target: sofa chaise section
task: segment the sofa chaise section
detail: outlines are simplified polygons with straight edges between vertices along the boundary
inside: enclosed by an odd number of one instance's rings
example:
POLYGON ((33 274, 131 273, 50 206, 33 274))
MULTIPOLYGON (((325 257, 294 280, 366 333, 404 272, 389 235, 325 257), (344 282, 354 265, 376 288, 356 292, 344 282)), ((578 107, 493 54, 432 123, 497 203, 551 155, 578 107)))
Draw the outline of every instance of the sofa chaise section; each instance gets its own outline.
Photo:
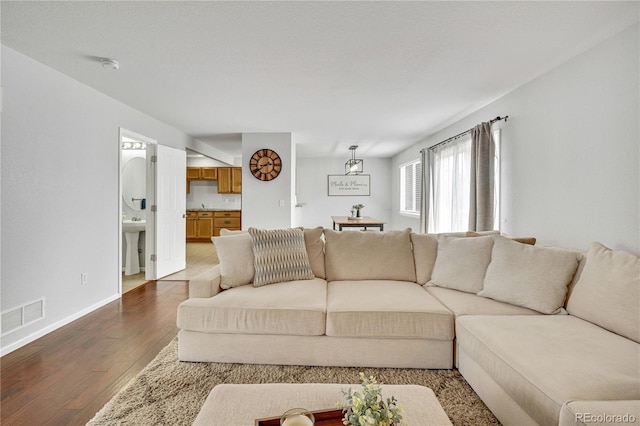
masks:
POLYGON ((518 424, 557 425, 562 405, 567 401, 579 399, 590 400, 613 400, 640 399, 640 347, 637 343, 583 320, 569 315, 537 316, 463 316, 456 319, 459 367, 460 372, 503 423, 518 424), (500 392, 504 392, 503 398, 497 401, 493 400, 500 392))

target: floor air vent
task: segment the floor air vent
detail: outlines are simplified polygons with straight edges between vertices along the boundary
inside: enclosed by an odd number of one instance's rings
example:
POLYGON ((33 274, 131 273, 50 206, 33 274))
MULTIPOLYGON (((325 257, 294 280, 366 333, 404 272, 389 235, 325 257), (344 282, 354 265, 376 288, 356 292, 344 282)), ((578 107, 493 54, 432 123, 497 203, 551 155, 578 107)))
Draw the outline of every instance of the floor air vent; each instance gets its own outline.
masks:
POLYGON ((7 334, 38 320, 44 318, 45 314, 45 305, 44 298, 9 310, 2 313, 1 317, 1 334, 3 335, 7 334))

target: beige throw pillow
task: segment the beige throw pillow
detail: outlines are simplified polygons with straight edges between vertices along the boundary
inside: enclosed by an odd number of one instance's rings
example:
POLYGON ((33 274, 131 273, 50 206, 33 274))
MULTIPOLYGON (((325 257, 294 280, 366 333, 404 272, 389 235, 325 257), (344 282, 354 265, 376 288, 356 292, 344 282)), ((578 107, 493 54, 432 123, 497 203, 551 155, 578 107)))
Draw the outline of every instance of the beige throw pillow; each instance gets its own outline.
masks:
POLYGON ((307 228, 303 229, 305 243, 310 265, 314 276, 320 278, 325 278, 324 242, 322 238, 323 232, 323 227, 317 227, 315 228, 307 228))
POLYGON ((563 306, 568 286, 576 270, 578 263, 578 253, 558 248, 533 246, 519 243, 501 236, 496 236, 493 248, 491 262, 488 267, 484 281, 484 288, 477 295, 535 310, 542 313, 549 314, 560 313, 563 306))
POLYGON ((428 284, 462 291, 474 294, 483 289, 483 280, 491 258, 491 252, 494 240, 492 236, 483 236, 471 238, 460 238, 449 236, 439 236, 438 241, 437 255, 431 276, 431 280, 428 284))
POLYGON ((217 237, 212 237, 220 263, 221 273, 221 280, 220 287, 224 289, 250 284, 253 280, 254 276, 254 259, 251 236, 247 233, 217 237))
POLYGON ((411 233, 411 239, 413 250, 414 259, 416 271, 416 279, 419 284, 424 285, 430 280, 437 254, 438 246, 438 239, 436 235, 430 234, 421 234, 411 233))
POLYGON ((220 231, 220 236, 224 236, 242 234, 248 234, 248 231, 244 230, 230 230, 225 228, 221 228, 220 231))
POLYGON ((571 314, 640 343, 640 258, 630 253, 612 250, 597 242, 592 242, 590 246, 584 268, 567 302, 567 311, 571 314))
POLYGON ((410 234, 411 230, 408 228, 402 231, 335 231, 325 228, 325 258, 326 276, 328 281, 347 280, 391 280, 416 282, 415 265, 411 245, 410 234))
POLYGON ((298 280, 314 279, 314 276, 309 261, 304 238, 304 232, 300 229, 286 229, 264 230, 253 228, 249 228, 253 248, 255 273, 253 283, 255 287, 273 283, 298 280))

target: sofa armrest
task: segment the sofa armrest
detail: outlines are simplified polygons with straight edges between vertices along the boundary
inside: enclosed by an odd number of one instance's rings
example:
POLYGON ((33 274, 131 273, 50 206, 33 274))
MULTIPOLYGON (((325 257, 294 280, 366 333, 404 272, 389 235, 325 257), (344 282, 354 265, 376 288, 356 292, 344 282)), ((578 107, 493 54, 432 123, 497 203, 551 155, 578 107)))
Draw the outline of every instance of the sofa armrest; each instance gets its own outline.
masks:
POLYGON ((219 264, 189 281, 189 298, 206 298, 211 297, 223 290, 220 288, 221 276, 221 269, 219 264))

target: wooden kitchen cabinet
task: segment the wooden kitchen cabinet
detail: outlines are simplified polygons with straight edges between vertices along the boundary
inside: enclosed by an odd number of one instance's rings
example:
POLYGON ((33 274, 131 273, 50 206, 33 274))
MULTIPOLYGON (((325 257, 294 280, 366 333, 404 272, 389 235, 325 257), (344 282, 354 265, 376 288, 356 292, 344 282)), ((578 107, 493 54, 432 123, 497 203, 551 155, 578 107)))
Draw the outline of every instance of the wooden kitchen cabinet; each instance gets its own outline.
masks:
POLYGON ((186 193, 189 194, 190 193, 191 181, 198 180, 202 180, 206 181, 211 180, 217 180, 218 176, 218 167, 187 167, 186 176, 186 193))
POLYGON ((209 241, 214 234, 214 212, 208 211, 188 211, 186 219, 186 237, 187 241, 209 241))
POLYGON ((193 239, 197 238, 197 212, 187 212, 186 217, 186 236, 187 240, 193 239))
POLYGON ((241 230, 241 211, 214 211, 214 226, 213 230, 214 232, 213 236, 219 236, 221 228, 225 228, 229 230, 241 230))
POLYGON ((213 234, 213 212, 197 212, 198 217, 197 220, 197 232, 196 234, 198 239, 209 239, 213 234))
POLYGON ((217 180, 218 178, 217 171, 218 173, 218 168, 216 167, 204 167, 200 168, 200 179, 203 180, 217 180))
POLYGON ((200 168, 198 167, 187 167, 186 176, 187 180, 191 179, 195 180, 199 179, 200 175, 200 168))
POLYGON ((242 167, 218 167, 218 193, 231 194, 240 194, 242 187, 242 167))
POLYGON ((191 180, 217 180, 217 176, 218 168, 216 167, 187 167, 186 179, 191 180))
POLYGON ((233 167, 231 170, 231 193, 238 194, 242 193, 242 168, 238 167, 233 167))

